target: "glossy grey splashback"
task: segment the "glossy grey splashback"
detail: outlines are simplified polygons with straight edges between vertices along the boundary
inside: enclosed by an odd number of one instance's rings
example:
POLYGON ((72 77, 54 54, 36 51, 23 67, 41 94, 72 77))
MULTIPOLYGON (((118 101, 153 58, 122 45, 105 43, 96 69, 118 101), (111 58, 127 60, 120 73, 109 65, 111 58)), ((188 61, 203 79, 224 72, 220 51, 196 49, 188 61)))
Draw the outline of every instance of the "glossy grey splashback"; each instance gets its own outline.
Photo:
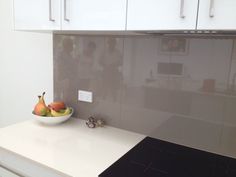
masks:
POLYGON ((75 108, 75 116, 86 119, 90 116, 105 119, 109 125, 145 134, 162 139, 202 149, 229 155, 236 156, 236 85, 236 48, 232 39, 201 39, 181 38, 139 37, 84 36, 54 34, 54 100, 63 100, 69 105, 75 108), (93 91, 93 103, 78 102, 78 90, 93 91))

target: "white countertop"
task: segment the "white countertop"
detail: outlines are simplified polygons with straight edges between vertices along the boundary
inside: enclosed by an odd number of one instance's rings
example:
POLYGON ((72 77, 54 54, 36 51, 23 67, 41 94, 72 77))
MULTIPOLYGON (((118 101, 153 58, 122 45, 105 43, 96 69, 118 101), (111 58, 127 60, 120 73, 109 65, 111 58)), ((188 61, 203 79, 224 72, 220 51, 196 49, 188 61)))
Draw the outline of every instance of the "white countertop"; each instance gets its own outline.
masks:
POLYGON ((72 119, 58 126, 45 126, 36 122, 37 121, 32 120, 17 124, 4 128, 0 128, 0 148, 2 148, 38 163, 73 177, 96 177, 129 150, 133 147, 146 136, 139 134, 111 127, 108 126, 101 128, 90 129, 86 127, 84 120, 78 119, 72 119))

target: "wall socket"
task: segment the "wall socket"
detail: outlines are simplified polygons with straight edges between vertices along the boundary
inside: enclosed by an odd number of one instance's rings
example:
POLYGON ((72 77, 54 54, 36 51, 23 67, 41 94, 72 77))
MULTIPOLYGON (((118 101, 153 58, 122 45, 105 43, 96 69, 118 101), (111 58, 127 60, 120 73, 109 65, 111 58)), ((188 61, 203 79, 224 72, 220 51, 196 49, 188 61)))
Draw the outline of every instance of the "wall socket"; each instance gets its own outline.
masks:
POLYGON ((80 90, 78 90, 78 99, 79 101, 92 103, 93 101, 93 93, 88 91, 80 90))

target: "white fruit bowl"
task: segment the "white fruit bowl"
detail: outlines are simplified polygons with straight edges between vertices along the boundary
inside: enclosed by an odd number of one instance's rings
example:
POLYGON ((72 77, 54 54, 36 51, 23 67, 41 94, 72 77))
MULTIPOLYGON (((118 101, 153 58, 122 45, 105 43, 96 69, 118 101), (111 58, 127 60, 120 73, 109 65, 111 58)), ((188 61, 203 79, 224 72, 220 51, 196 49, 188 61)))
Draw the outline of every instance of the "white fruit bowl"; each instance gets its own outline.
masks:
POLYGON ((36 121, 37 121, 44 124, 49 125, 56 125, 64 122, 68 120, 72 115, 74 111, 73 108, 70 107, 71 111, 72 110, 70 114, 64 116, 54 117, 50 117, 35 115, 34 113, 32 114, 36 121))

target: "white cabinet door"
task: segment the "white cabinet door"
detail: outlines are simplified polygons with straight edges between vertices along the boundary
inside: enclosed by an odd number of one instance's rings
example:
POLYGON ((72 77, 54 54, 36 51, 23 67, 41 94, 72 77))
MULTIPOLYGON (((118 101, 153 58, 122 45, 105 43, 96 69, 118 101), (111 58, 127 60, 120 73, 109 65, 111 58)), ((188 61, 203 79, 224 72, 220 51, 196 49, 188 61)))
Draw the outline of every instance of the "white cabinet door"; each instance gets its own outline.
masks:
POLYGON ((62 0, 62 30, 87 30, 91 31, 110 30, 125 30, 126 16, 126 0, 62 0))
POLYGON ((1 167, 0 168, 0 177, 21 177, 17 175, 1 167))
POLYGON ((236 28, 236 0, 200 0, 199 9, 198 25, 197 28, 201 30, 203 29, 216 30, 235 30, 236 28))
POLYGON ((197 14, 198 4, 198 0, 128 0, 127 24, 127 30, 194 30, 196 27, 197 14))
POLYGON ((60 20, 61 21, 60 15, 61 11, 60 4, 61 4, 61 0, 14 0, 14 13, 15 29, 18 30, 57 30, 55 29, 59 30, 61 26, 60 20))

